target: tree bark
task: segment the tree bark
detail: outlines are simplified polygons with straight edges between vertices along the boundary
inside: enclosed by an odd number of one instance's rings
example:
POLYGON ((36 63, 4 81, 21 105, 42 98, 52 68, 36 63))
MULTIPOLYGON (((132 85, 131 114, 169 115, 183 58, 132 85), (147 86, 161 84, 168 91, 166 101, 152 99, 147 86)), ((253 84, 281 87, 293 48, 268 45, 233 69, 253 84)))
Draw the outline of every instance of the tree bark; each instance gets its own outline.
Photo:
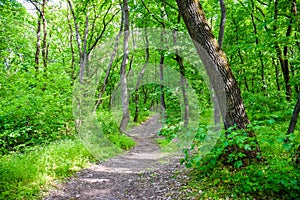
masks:
POLYGON ((220 0, 221 15, 220 26, 218 41, 220 49, 222 49, 223 39, 224 39, 224 35, 226 20, 226 9, 224 0, 220 0))
POLYGON ((74 66, 75 60, 75 54, 73 44, 73 29, 71 23, 70 15, 69 11, 69 7, 68 6, 67 13, 67 17, 69 29, 70 30, 69 41, 71 52, 71 72, 72 84, 73 87, 74 83, 74 82, 76 78, 75 73, 75 64, 74 66))
MULTIPOLYGON (((138 121, 139 109, 138 100, 139 102, 139 94, 138 92, 141 80, 142 80, 145 70, 149 62, 149 56, 150 58, 149 49, 149 43, 147 33, 147 28, 145 28, 145 33, 146 33, 145 37, 146 47, 145 52, 146 54, 145 63, 141 71, 140 72, 135 88, 135 109, 134 122, 136 122, 138 121)), ((147 100, 145 96, 144 102, 145 101, 147 100)))
POLYGON ((42 52, 43 62, 44 70, 46 73, 47 69, 48 52, 47 37, 47 21, 45 17, 45 8, 47 1, 48 0, 43 0, 42 4, 41 15, 42 20, 43 24, 43 33, 42 48, 42 52))
POLYGON ((126 68, 127 64, 129 55, 128 42, 129 44, 129 15, 128 0, 123 0, 124 23, 124 53, 120 71, 121 87, 122 105, 122 109, 123 113, 122 118, 120 125, 120 129, 121 131, 125 131, 128 124, 130 118, 129 109, 129 104, 127 86, 126 68))
MULTIPOLYGON (((260 49, 256 51, 258 51, 258 56, 260 61, 261 67, 261 77, 263 85, 262 87, 262 91, 266 91, 267 85, 265 78, 264 69, 265 68, 264 63, 262 57, 262 53, 260 49)), ((255 38, 255 43, 257 47, 259 45, 259 41, 257 29, 254 18, 255 7, 254 2, 255 1, 251 0, 252 8, 251 15, 251 19, 253 27, 255 38)))
MULTIPOLYGON (((164 73, 163 69, 164 65, 164 53, 161 49, 160 55, 159 68, 160 85, 160 93, 161 91, 160 98, 160 103, 162 111, 163 115, 166 109, 165 99, 164 90, 163 82, 164 80, 164 73)), ((164 29, 164 27, 161 33, 161 44, 163 44, 164 40, 163 42, 164 29)))
POLYGON ((41 19, 40 14, 38 18, 37 29, 36 35, 37 39, 36 45, 35 60, 35 67, 37 74, 39 70, 39 63, 40 47, 40 39, 41 23, 41 19))
MULTIPOLYGON (((300 110, 300 92, 298 95, 298 99, 296 104, 294 108, 293 114, 291 119, 287 133, 287 135, 292 134, 294 132, 298 118, 300 110)), ((300 163, 300 146, 299 144, 295 154, 295 162, 298 166, 300 163)), ((287 142, 290 140, 286 139, 285 142, 287 142)))
MULTIPOLYGON (((224 53, 220 48, 215 38, 214 37, 203 12, 201 5, 198 0, 176 0, 179 10, 188 30, 189 34, 193 40, 196 50, 200 57, 208 75, 212 86, 217 97, 223 120, 225 129, 235 126, 239 129, 246 129, 250 122, 247 116, 242 98, 240 92, 240 90, 233 74, 228 64, 227 58, 224 53)), ((255 158, 260 151, 257 143, 256 149, 244 152, 247 158, 255 158)), ((255 135, 252 131, 247 131, 248 136, 255 137, 255 135)))
POLYGON ((287 133, 288 134, 289 134, 293 133, 296 125, 300 109, 300 93, 298 96, 298 99, 294 109, 293 113, 289 126, 287 133))
POLYGON ((276 83, 277 91, 280 91, 279 77, 279 73, 278 64, 276 63, 274 58, 272 58, 273 67, 274 65, 275 67, 275 75, 276 83))
MULTIPOLYGON (((187 96, 185 87, 186 87, 185 71, 185 67, 183 63, 183 58, 179 55, 179 51, 177 47, 175 50, 175 59, 177 63, 179 66, 179 71, 181 75, 180 78, 181 88, 184 104, 184 127, 186 128, 188 127, 189 119, 189 105, 187 96)), ((177 44, 177 30, 174 30, 173 33, 173 41, 175 47, 177 44)), ((178 21, 176 22, 180 23, 180 15, 178 17, 178 21)))
MULTIPOLYGON (((289 62, 286 56, 287 56, 288 48, 289 47, 285 46, 283 52, 282 51, 278 42, 276 41, 274 43, 275 44, 275 48, 277 55, 277 57, 280 63, 282 70, 284 78, 285 84, 286 94, 286 98, 289 102, 291 99, 292 92, 290 82, 289 66, 289 62)), ((277 31, 278 12, 278 0, 275 0, 274 5, 274 24, 273 29, 275 40, 276 40, 277 36, 276 30, 277 31)), ((286 37, 289 37, 291 26, 292 25, 289 25, 286 33, 286 37)))
POLYGON ((186 84, 185 75, 185 68, 183 63, 183 59, 177 52, 176 54, 176 58, 175 58, 179 66, 179 70, 181 75, 180 77, 181 85, 181 89, 183 97, 184 103, 184 127, 186 128, 188 127, 189 119, 189 107, 188 100, 185 88, 187 83, 186 84))

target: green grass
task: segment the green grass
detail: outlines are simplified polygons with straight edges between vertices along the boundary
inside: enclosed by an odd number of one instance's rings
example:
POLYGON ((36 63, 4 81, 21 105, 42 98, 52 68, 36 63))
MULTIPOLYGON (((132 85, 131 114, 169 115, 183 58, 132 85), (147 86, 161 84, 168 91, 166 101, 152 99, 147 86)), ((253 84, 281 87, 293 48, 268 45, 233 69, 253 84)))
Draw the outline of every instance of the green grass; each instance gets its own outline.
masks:
MULTIPOLYGON (((300 141, 300 127, 298 122, 295 132, 291 135, 289 144, 285 144, 286 133, 292 113, 294 102, 290 103, 284 100, 277 102, 278 99, 255 95, 249 95, 245 102, 251 122, 251 129, 255 132, 264 159, 258 163, 254 162, 247 166, 234 166, 226 165, 218 159, 219 154, 223 147, 225 137, 223 133, 217 143, 207 156, 204 157, 200 154, 187 154, 193 158, 191 166, 192 170, 188 184, 183 189, 188 196, 193 196, 197 199, 278 199, 300 199, 300 168, 293 163, 295 150, 300 141)), ((209 121, 209 118, 202 118, 205 125, 205 120, 209 121)))
MULTIPOLYGON (((75 138, 76 139, 68 139, 56 142, 49 145, 34 147, 26 150, 22 153, 16 153, 0 157, 0 199, 40 199, 43 193, 47 192, 49 188, 55 186, 56 180, 61 180, 66 177, 73 175, 74 173, 96 161, 91 155, 81 142, 80 140, 75 138)), ((115 148, 109 148, 105 147, 102 152, 103 154, 103 158, 108 158, 116 155, 115 148)))
POLYGON ((166 147, 170 142, 170 141, 165 138, 158 138, 155 140, 158 145, 162 148, 166 147))

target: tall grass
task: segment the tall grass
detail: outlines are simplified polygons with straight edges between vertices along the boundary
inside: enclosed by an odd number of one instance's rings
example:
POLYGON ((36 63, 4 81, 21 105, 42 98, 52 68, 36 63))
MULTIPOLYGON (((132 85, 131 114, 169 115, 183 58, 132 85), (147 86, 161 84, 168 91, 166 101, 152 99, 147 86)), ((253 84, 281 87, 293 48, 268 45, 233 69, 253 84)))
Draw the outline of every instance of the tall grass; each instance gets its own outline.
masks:
MULTIPOLYGON (((0 199, 10 200, 11 199, 40 199, 45 192, 51 187, 55 187, 57 181, 69 176, 81 169, 88 166, 92 163, 96 161, 86 149, 83 145, 80 140, 75 138, 76 139, 68 139, 56 142, 46 146, 40 146, 29 149, 22 153, 16 153, 0 157, 0 199)), ((114 149, 105 147, 103 150, 103 158, 108 158, 114 156, 116 153, 114 149)))

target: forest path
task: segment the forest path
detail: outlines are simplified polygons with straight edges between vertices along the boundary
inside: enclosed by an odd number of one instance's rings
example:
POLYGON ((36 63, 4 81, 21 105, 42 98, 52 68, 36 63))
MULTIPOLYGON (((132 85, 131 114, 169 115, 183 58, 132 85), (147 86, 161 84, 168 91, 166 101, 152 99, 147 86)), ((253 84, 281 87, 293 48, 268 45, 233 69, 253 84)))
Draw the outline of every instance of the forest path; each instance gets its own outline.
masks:
POLYGON ((74 176, 58 187, 59 189, 51 192, 44 200, 78 199, 79 200, 95 199, 102 200, 123 200, 128 199, 132 200, 139 199, 183 199, 179 190, 186 182, 187 177, 183 166, 179 164, 180 155, 162 153, 159 147, 155 141, 157 134, 161 127, 159 120, 159 115, 155 115, 147 121, 129 131, 128 134, 136 140, 136 144, 135 148, 116 157, 85 169, 78 173, 74 176))

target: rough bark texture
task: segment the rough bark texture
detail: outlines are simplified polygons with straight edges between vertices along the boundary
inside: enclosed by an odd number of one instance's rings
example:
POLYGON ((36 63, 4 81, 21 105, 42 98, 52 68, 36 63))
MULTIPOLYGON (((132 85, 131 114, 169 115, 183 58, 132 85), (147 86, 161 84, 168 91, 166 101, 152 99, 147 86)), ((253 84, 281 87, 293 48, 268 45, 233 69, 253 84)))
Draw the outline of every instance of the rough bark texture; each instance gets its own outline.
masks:
POLYGON ((120 74, 121 82, 121 87, 122 105, 122 109, 123 113, 120 128, 121 131, 125 131, 128 124, 130 118, 129 111, 129 104, 127 86, 126 68, 127 64, 129 55, 128 45, 129 35, 129 17, 128 2, 129 1, 125 0, 123 2, 124 22, 124 54, 121 66, 120 74))
MULTIPOLYGON (((217 97, 219 107, 220 107, 225 129, 235 126, 238 129, 246 129, 248 124, 250 123, 246 113, 243 101, 241 97, 240 90, 233 74, 228 64, 227 59, 223 51, 219 47, 218 43, 214 37, 206 19, 200 3, 196 0, 176 0, 180 13, 183 18, 188 30, 189 34, 193 40, 196 49, 201 59, 210 80, 212 86, 217 97)), ((247 159, 257 158, 258 157, 260 150, 256 141, 256 145, 252 150, 246 151, 237 147, 237 146, 228 147, 228 154, 236 150, 241 151, 246 155, 247 159)), ((255 137, 255 134, 251 131, 247 131, 248 136, 255 137)), ((246 166, 249 160, 245 160, 246 166)))
POLYGON ((200 4, 198 1, 188 0, 176 0, 181 14, 184 20, 190 35, 193 40, 194 44, 207 72, 218 99, 222 114, 225 128, 228 128, 235 125, 239 128, 245 129, 249 122, 240 93, 237 83, 231 70, 228 65, 226 57, 222 50, 220 50, 218 43, 214 37, 205 17, 200 4))

